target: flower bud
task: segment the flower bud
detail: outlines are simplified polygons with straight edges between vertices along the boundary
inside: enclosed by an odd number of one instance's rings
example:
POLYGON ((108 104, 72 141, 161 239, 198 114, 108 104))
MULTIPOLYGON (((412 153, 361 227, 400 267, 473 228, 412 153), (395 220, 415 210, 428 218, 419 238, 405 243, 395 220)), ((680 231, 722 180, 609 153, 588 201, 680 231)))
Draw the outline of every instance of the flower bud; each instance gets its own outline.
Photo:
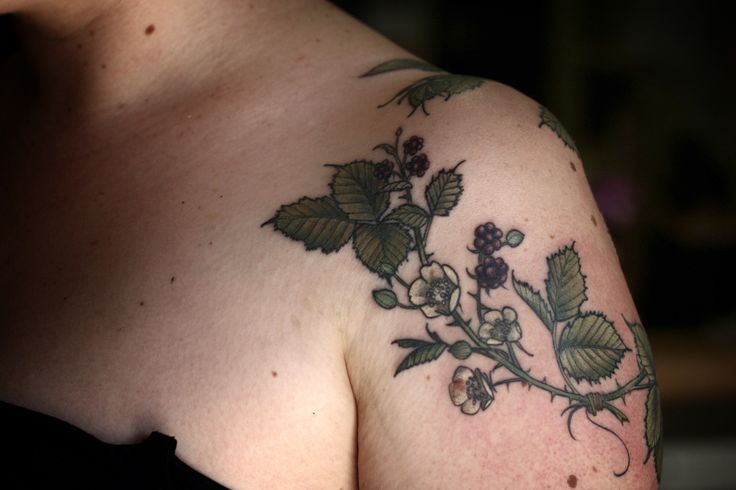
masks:
POLYGON ((506 242, 510 247, 514 248, 520 245, 524 238, 524 234, 518 230, 512 229, 507 233, 506 238, 506 242))
POLYGON ((470 356, 472 352, 472 348, 468 342, 464 341, 459 341, 450 346, 450 351, 455 358, 462 360, 466 359, 470 356))
POLYGON ((373 291, 373 297, 377 304, 381 307, 385 309, 391 309, 397 306, 397 297, 395 293, 390 289, 382 289, 373 291))

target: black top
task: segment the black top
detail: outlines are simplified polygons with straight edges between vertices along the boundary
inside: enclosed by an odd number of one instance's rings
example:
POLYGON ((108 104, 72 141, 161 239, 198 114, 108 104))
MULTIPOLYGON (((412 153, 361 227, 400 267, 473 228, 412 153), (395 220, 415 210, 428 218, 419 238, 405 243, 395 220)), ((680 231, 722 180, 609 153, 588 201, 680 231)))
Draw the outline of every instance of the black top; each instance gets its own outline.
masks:
POLYGON ((113 490, 132 489, 140 490, 153 489, 221 489, 225 488, 189 467, 175 456, 176 439, 154 431, 143 443, 127 445, 116 445, 105 443, 80 429, 56 418, 0 401, 0 443, 4 448, 5 456, 0 457, 0 489, 109 489, 113 490))

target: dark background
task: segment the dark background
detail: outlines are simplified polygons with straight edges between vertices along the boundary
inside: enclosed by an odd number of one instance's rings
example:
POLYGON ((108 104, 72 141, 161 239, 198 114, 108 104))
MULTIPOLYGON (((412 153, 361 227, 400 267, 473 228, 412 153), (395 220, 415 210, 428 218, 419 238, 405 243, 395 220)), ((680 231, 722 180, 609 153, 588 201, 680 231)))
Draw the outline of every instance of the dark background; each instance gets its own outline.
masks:
MULTIPOLYGON (((452 72, 482 76, 511 85, 552 109, 574 137, 582 154, 595 196, 617 245, 622 265, 653 344, 661 388, 665 426, 664 489, 736 488, 736 291, 732 278, 736 270, 736 151, 734 145, 736 106, 731 92, 736 85, 736 44, 728 2, 703 1, 655 2, 586 2, 582 0, 521 2, 501 2, 458 0, 336 0, 336 4, 412 52, 452 72)), ((0 58, 17 47, 7 18, 0 16, 0 58)))
POLYGON ((583 157, 594 193, 615 241, 630 286, 653 344, 661 388, 665 428, 665 455, 663 488, 736 488, 736 291, 732 278, 736 270, 736 153, 734 142, 736 107, 731 93, 736 86, 736 49, 732 16, 727 15, 728 2, 586 2, 581 0, 522 2, 426 0, 418 1, 336 0, 337 5, 417 55, 449 71, 486 77, 512 86, 551 108, 572 134, 583 157))

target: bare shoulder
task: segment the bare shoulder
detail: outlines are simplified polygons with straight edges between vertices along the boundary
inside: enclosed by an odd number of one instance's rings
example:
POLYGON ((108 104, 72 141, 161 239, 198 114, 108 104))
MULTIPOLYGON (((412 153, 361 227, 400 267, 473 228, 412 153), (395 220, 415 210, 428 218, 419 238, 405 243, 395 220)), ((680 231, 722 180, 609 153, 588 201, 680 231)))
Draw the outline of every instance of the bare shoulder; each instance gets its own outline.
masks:
POLYGON ((351 303, 337 320, 346 329, 346 363, 358 408, 359 475, 365 488, 459 487, 530 488, 652 488, 661 464, 661 421, 652 355, 602 219, 591 196, 576 145, 559 121, 543 106, 508 87, 475 77, 449 74, 414 58, 396 58, 366 66, 359 83, 376 83, 376 90, 364 92, 376 102, 366 106, 373 141, 344 161, 330 166, 331 177, 323 196, 283 205, 268 223, 289 238, 304 242, 307 252, 339 253, 349 261, 345 292, 351 303))

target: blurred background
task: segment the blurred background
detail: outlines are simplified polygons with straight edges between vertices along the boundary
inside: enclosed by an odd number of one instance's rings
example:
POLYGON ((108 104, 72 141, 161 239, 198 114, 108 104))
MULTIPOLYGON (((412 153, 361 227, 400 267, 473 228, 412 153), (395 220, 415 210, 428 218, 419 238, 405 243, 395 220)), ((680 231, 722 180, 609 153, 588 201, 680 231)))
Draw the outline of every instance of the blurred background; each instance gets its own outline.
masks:
POLYGON ((736 290, 730 278, 736 274, 736 105, 732 96, 736 85, 736 40, 726 2, 682 1, 648 1, 588 2, 581 0, 522 2, 500 2, 460 0, 336 0, 337 5, 417 55, 452 72, 487 77, 515 87, 550 108, 573 135, 584 160, 594 193, 615 241, 628 281, 653 345, 661 390, 665 424, 664 489, 736 489, 736 290))

